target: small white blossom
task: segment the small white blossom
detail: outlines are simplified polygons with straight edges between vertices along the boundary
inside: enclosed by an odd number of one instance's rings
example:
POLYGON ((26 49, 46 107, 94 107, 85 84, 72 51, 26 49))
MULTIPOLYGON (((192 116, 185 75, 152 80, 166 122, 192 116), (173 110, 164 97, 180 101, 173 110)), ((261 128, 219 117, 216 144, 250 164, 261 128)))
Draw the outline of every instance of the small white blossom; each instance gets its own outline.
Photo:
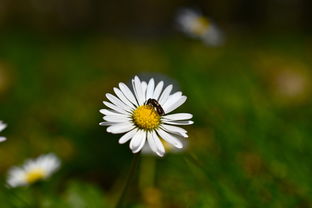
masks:
POLYGON ((177 16, 177 22, 179 26, 181 31, 185 32, 188 35, 195 38, 201 39, 205 44, 213 46, 217 46, 222 44, 224 40, 223 41, 223 36, 221 32, 215 24, 209 19, 205 17, 197 11, 189 9, 182 9, 184 10, 180 10, 177 16))
POLYGON ((185 113, 181 113, 169 114, 180 106, 186 101, 187 97, 183 95, 180 91, 170 94, 174 85, 169 85, 164 88, 164 82, 155 83, 153 78, 148 81, 149 82, 141 81, 136 75, 132 81, 133 92, 123 83, 119 83, 119 88, 114 88, 114 91, 117 96, 107 93, 106 96, 110 102, 102 102, 110 109, 101 109, 100 112, 104 115, 103 119, 106 121, 99 124, 103 126, 109 126, 106 131, 115 134, 125 133, 119 140, 120 145, 129 141, 130 141, 129 146, 133 153, 137 153, 141 151, 146 142, 149 145, 150 149, 158 155, 162 157, 165 152, 165 148, 161 139, 179 149, 183 148, 183 144, 178 138, 188 138, 186 130, 177 126, 182 125, 189 125, 194 123, 190 120, 193 114, 185 113))
POLYGON ((22 167, 14 167, 9 170, 7 182, 12 187, 24 186, 32 184, 38 181, 40 181, 49 178, 60 166, 60 161, 54 154, 50 153, 50 154, 43 155, 35 159, 27 160, 22 167))

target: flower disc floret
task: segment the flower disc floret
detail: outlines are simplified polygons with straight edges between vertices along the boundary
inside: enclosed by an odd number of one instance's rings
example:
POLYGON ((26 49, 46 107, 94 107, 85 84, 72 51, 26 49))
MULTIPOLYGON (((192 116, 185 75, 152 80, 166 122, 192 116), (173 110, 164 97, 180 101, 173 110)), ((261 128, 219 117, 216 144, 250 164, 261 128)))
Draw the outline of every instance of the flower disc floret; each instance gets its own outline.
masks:
POLYGON ((132 114, 133 121, 137 127, 138 126, 140 129, 149 130, 157 129, 160 124, 160 117, 159 115, 152 106, 148 105, 143 105, 134 110, 133 112, 133 116, 132 114))
POLYGON ((209 22, 206 18, 202 17, 198 17, 194 22, 193 28, 193 32, 198 35, 203 35, 205 33, 209 26, 209 22))
POLYGON ((36 182, 40 180, 45 178, 46 175, 44 170, 39 168, 35 169, 34 169, 30 171, 26 174, 26 179, 24 179, 28 182, 27 183, 31 184, 36 182))

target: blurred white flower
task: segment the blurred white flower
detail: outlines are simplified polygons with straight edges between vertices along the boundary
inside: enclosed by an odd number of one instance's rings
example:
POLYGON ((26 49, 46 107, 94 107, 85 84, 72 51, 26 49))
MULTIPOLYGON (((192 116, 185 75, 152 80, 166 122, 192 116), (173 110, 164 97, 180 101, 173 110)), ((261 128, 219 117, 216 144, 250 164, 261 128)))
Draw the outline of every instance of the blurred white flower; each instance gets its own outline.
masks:
POLYGON ((7 182, 11 187, 26 186, 42 180, 46 179, 52 175, 60 166, 60 160, 54 154, 50 153, 50 154, 43 155, 35 159, 29 160, 26 161, 22 167, 14 167, 9 170, 7 182))
POLYGON ((148 81, 150 82, 141 81, 136 75, 132 81, 132 85, 134 93, 123 83, 119 83, 119 88, 114 88, 114 91, 117 96, 107 93, 106 96, 110 102, 102 102, 110 109, 101 109, 100 112, 104 115, 103 119, 106 121, 99 124, 103 126, 109 126, 106 131, 115 134, 125 133, 119 140, 120 145, 130 140, 130 148, 134 154, 141 151, 147 141, 148 144, 151 150, 159 156, 163 156, 165 152, 164 146, 160 139, 161 138, 175 147, 180 149, 183 148, 183 144, 178 138, 188 138, 187 131, 175 125, 189 125, 194 123, 190 120, 193 114, 185 113, 167 114, 172 112, 180 106, 186 101, 187 97, 180 92, 171 93, 173 85, 169 85, 163 90, 164 84, 163 80, 156 84, 153 78, 148 81))
POLYGON ((223 44, 224 39, 222 33, 212 21, 202 15, 197 11, 189 9, 183 9, 178 12, 177 18, 177 22, 181 30, 187 34, 188 35, 192 37, 201 39, 205 44, 213 46, 217 46, 223 44))
MULTIPOLYGON (((4 130, 7 126, 6 124, 1 121, 0 122, 0 132, 4 130)), ((2 142, 6 140, 6 137, 1 137, 0 135, 0 142, 2 142)))

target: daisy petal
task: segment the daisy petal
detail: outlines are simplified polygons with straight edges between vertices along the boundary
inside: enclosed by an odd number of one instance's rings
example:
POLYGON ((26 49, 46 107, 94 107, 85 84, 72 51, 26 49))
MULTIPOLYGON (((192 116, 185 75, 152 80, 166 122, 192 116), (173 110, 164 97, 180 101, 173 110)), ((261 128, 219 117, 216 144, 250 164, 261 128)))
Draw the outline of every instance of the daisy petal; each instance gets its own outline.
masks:
POLYGON ((127 111, 126 111, 123 109, 111 103, 104 101, 103 100, 103 104, 110 108, 111 108, 111 109, 123 114, 128 114, 127 111))
POLYGON ((136 153, 140 151, 144 145, 146 140, 146 132, 142 130, 139 130, 134 136, 130 142, 130 148, 134 154, 135 153, 136 153))
POLYGON ((138 106, 138 104, 133 94, 129 88, 123 83, 119 83, 119 87, 122 92, 126 98, 130 101, 136 106, 138 106))
POLYGON ((165 112, 166 114, 171 112, 180 106, 185 102, 187 98, 186 96, 182 96, 181 98, 180 96, 180 99, 170 106, 169 106, 167 110, 165 110, 165 112))
POLYGON ((133 88, 137 99, 139 105, 143 105, 145 101, 145 95, 143 93, 142 85, 140 80, 136 75, 135 77, 132 81, 133 88))
POLYGON ((0 131, 4 130, 7 126, 6 124, 1 121, 0 122, 0 131))
POLYGON ((175 113, 177 114, 172 114, 163 116, 163 119, 168 120, 185 120, 190 119, 194 116, 192 114, 188 113, 175 113))
POLYGON ((158 129, 156 130, 160 137, 177 148, 181 149, 182 147, 183 149, 183 145, 182 142, 172 135, 166 132, 161 129, 158 129))
POLYGON ((157 100, 158 100, 158 99, 163 88, 164 82, 162 81, 160 81, 157 85, 154 91, 153 98, 157 100))
POLYGON ((115 96, 109 93, 106 93, 106 96, 109 101, 118 107, 126 111, 130 112, 132 111, 131 107, 125 104, 115 96))
POLYGON ((167 124, 178 125, 190 125, 194 123, 195 122, 191 121, 187 120, 189 121, 162 121, 167 124))
POLYGON ((108 116, 104 116, 103 119, 109 122, 117 122, 121 123, 126 122, 130 122, 131 120, 132 119, 124 115, 106 115, 108 116))
POLYGON ((186 138, 188 137, 187 132, 186 130, 180 127, 174 126, 163 124, 162 123, 161 128, 164 130, 171 133, 179 135, 186 138))
POLYGON ((143 93, 146 99, 146 95, 147 85, 146 81, 142 81, 141 85, 142 87, 143 93))
POLYGON ((115 111, 113 111, 106 109, 101 109, 100 112, 101 113, 104 115, 123 115, 125 114, 121 114, 115 111))
POLYGON ((0 137, 0 142, 2 142, 6 140, 6 137, 0 137))
POLYGON ((165 105, 164 104, 167 100, 169 96, 171 91, 172 91, 173 85, 170 85, 166 87, 159 99, 159 101, 158 101, 161 106, 165 105))
POLYGON ((8 179, 8 185, 11 187, 15 187, 23 185, 26 185, 26 182, 24 178, 25 178, 24 175, 25 177, 25 172, 22 168, 16 167, 14 167, 10 169, 8 175, 9 176, 8 179))
POLYGON ((119 144, 123 144, 130 140, 137 132, 138 131, 136 128, 132 130, 123 135, 119 140, 119 144))
POLYGON ((182 92, 177 92, 173 94, 169 96, 169 97, 162 107, 164 109, 165 113, 168 108, 169 107, 178 101, 182 96, 182 92))
POLYGON ((107 132, 113 133, 115 134, 124 133, 133 129, 134 128, 133 124, 129 122, 124 122, 126 123, 120 123, 114 124, 111 126, 107 128, 107 132))
POLYGON ((104 126, 109 126, 117 124, 116 122, 100 122, 99 125, 104 126))
POLYGON ((157 135, 155 131, 152 131, 152 136, 156 145, 157 151, 156 150, 157 155, 160 155, 158 156, 163 157, 165 153, 165 149, 162 143, 157 135))
POLYGON ((147 87, 146 94, 146 100, 150 98, 153 98, 153 94, 155 83, 153 78, 151 79, 150 79, 147 87))
POLYGON ((153 152, 157 153, 157 147, 155 141, 153 137, 152 132, 147 132, 147 140, 150 148, 153 152))
POLYGON ((115 93, 121 101, 133 109, 135 108, 133 104, 127 99, 120 89, 119 89, 115 87, 113 89, 115 93))

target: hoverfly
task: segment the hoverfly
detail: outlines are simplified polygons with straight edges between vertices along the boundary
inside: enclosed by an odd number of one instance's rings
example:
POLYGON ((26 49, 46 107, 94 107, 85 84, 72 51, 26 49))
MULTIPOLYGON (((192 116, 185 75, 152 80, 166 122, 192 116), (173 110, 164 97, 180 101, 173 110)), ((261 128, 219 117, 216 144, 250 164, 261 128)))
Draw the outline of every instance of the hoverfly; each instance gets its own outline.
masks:
POLYGON ((157 100, 150 98, 149 98, 146 103, 146 104, 151 106, 155 108, 157 112, 160 116, 163 116, 165 113, 163 109, 160 104, 159 104, 157 100))

